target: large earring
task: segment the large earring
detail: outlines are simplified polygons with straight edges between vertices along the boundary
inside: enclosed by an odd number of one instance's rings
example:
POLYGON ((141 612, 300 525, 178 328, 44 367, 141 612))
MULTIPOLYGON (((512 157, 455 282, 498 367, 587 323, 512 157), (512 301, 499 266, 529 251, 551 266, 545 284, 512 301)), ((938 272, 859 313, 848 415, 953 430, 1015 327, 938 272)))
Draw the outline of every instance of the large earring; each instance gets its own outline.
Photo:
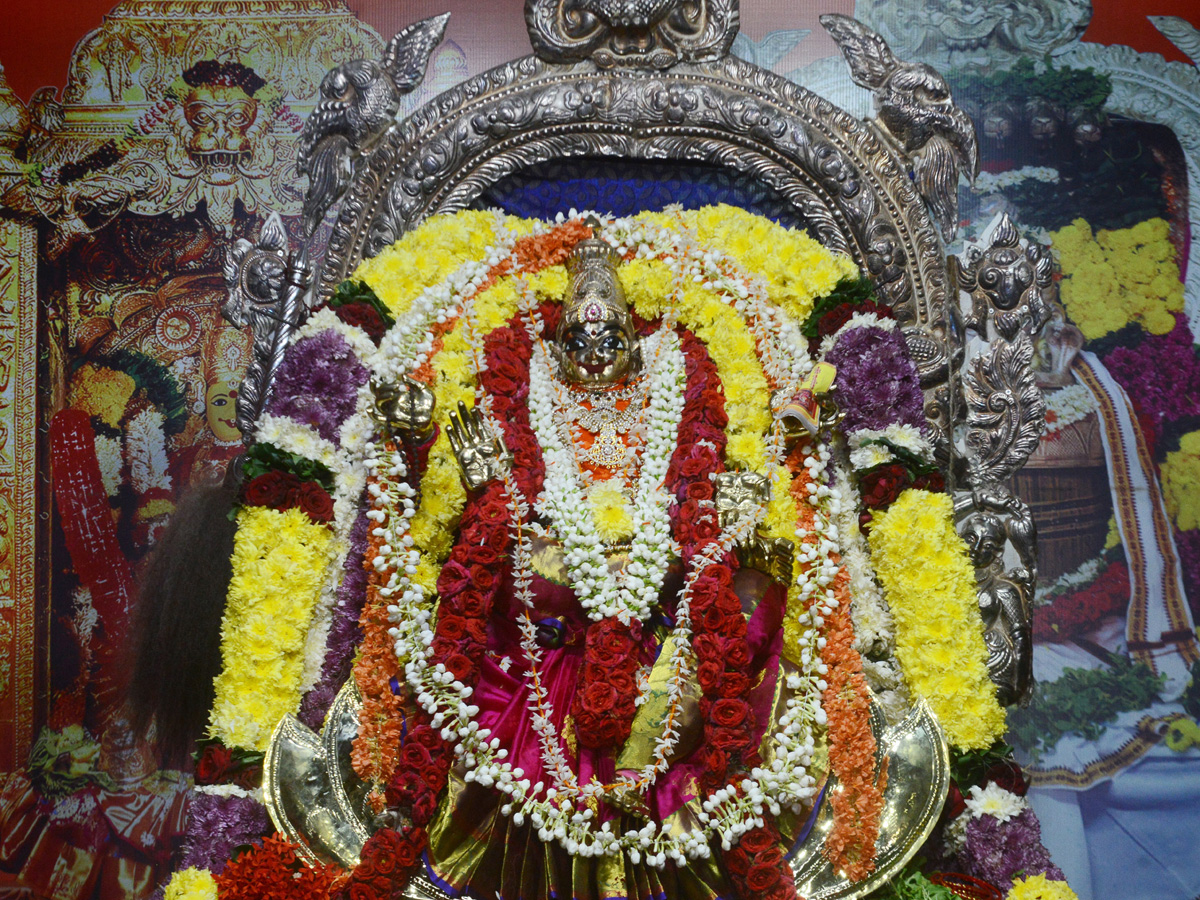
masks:
POLYGON ((631 365, 630 372, 634 374, 640 374, 643 370, 642 340, 634 336, 631 354, 631 365))

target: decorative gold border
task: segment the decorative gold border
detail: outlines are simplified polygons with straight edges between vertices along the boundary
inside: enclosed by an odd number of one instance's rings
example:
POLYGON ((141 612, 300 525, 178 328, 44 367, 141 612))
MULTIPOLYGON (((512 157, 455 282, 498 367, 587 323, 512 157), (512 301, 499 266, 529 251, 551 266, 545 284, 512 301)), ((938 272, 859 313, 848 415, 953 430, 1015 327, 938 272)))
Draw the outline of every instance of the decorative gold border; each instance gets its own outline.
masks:
POLYGON ((0 352, 5 354, 0 363, 0 510, 8 534, 0 535, 0 569, 7 578, 7 590, 0 579, 0 615, 7 626, 8 640, 0 651, 10 662, 9 684, 0 693, 0 731, 7 737, 0 745, 0 770, 15 770, 23 765, 33 741, 37 715, 36 687, 38 682, 36 569, 37 483, 37 232, 31 223, 0 219, 0 352))

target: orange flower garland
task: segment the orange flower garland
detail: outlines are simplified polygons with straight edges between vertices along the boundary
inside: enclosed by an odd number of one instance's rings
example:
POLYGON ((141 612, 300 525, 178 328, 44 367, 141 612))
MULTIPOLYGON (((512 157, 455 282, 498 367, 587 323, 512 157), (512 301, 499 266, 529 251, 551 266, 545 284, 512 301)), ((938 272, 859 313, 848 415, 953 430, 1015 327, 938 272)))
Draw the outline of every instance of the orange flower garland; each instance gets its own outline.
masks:
MULTIPOLYGON (((861 657, 853 645, 854 633, 850 613, 850 575, 844 565, 839 567, 833 586, 837 607, 825 619, 825 643, 821 656, 827 668, 822 704, 827 718, 830 769, 842 790, 830 792, 829 799, 834 815, 834 824, 825 844, 825 854, 839 871, 845 871, 851 880, 859 881, 873 871, 887 769, 875 772, 876 741, 870 725, 869 689, 863 674, 861 657)), ((788 461, 794 477, 790 490, 797 506, 799 526, 808 533, 803 543, 816 543, 819 539, 811 527, 815 518, 808 489, 813 480, 811 471, 803 465, 806 444, 797 445, 788 461)))
POLYGON ((384 808, 384 789, 398 762, 404 719, 401 699, 391 688, 392 681, 400 677, 397 660, 389 633, 388 600, 379 594, 380 587, 386 584, 389 573, 377 571, 374 564, 383 539, 373 534, 369 537, 363 565, 368 571, 367 597, 360 620, 363 638, 352 673, 363 699, 359 719, 359 732, 353 743, 351 760, 355 773, 373 787, 368 798, 377 812, 384 808))

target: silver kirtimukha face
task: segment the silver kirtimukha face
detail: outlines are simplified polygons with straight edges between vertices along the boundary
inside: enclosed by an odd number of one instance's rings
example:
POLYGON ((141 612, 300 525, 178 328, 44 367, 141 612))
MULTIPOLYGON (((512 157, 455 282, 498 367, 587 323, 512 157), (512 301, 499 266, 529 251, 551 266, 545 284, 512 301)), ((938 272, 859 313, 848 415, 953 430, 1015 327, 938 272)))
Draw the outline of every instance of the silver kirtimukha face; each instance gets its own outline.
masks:
POLYGON ((556 354, 563 379, 571 383, 586 385, 606 385, 618 383, 640 370, 640 356, 632 319, 616 269, 617 254, 606 242, 594 238, 581 241, 572 252, 566 263, 570 279, 567 298, 556 334, 556 354))

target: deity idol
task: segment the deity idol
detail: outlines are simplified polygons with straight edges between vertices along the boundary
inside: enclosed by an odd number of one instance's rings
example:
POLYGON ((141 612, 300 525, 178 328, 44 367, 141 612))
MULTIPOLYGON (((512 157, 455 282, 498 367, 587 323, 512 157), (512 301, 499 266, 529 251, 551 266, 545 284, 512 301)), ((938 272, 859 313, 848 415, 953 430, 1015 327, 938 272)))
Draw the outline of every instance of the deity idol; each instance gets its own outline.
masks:
MULTIPOLYGON (((784 855, 804 829, 827 771, 816 750, 822 680, 810 653, 797 665, 781 654, 793 543, 757 535, 772 486, 762 473, 724 470, 725 404, 712 361, 701 342, 666 316, 657 328, 634 321, 617 271, 618 254, 595 238, 580 241, 567 259, 568 288, 551 338, 547 310, 530 310, 531 329, 501 328, 484 343, 491 361, 481 379, 491 401, 449 415, 449 440, 469 493, 453 550, 439 578, 437 624, 423 626, 432 659, 443 660, 406 714, 405 744, 381 799, 400 830, 377 832, 363 851, 365 861, 385 852, 406 860, 427 841, 428 875, 445 889, 508 897, 714 897, 755 892, 795 896, 784 855), (447 729, 437 692, 469 687, 468 728, 488 737, 477 748, 447 729), (512 451, 488 420, 519 422, 512 451), (753 776, 754 788, 735 799, 741 780, 753 776), (769 811, 763 811, 760 784, 769 784, 769 811)), ((432 434, 433 394, 411 379, 402 387, 376 385, 374 419, 401 446, 415 447, 432 434)), ((873 845, 885 775, 876 765, 875 736, 866 727, 857 739, 867 762, 860 820, 873 845)), ((780 453, 798 465, 810 453, 796 448, 802 429, 790 429, 780 453)), ((355 751, 360 761, 373 751, 361 733, 355 751)), ((419 650, 408 666, 409 680, 421 665, 419 650)))

